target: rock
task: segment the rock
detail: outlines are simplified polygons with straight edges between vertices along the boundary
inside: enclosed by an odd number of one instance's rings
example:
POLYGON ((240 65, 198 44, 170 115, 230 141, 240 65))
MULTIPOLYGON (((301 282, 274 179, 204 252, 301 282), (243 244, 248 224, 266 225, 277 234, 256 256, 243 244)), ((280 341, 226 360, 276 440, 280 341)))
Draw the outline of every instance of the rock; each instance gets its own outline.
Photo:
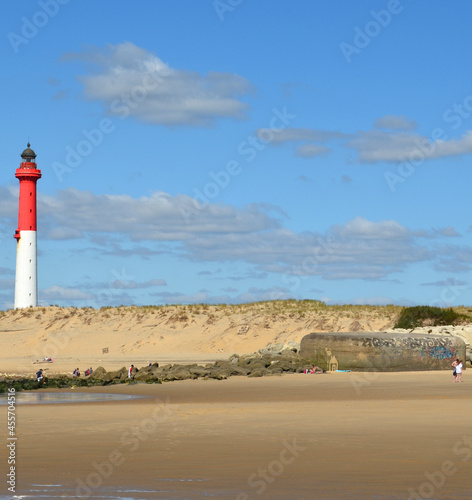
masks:
POLYGON ((295 361, 281 360, 278 366, 283 372, 294 373, 295 373, 300 364, 299 360, 295 361))
POLYGON ((190 372, 198 377, 205 377, 208 373, 208 369, 196 364, 189 366, 188 368, 190 372))
POLYGON ((240 356, 236 354, 234 354, 228 359, 229 363, 235 365, 233 364, 238 364, 240 359, 240 356))
POLYGON ((214 371, 216 372, 209 372, 206 378, 210 379, 223 380, 227 378, 228 377, 224 374, 219 372, 214 371))
POLYGON ((247 368, 248 368, 252 371, 256 370, 257 369, 264 369, 270 366, 271 362, 271 360, 267 358, 263 359, 258 359, 253 360, 248 364, 247 368))
POLYGON ((150 382, 157 381, 160 379, 159 378, 155 371, 141 369, 141 370, 138 371, 134 377, 134 380, 144 382, 150 382))
POLYGON ((270 371, 267 370, 263 368, 257 368, 253 370, 248 374, 248 377, 261 377, 266 375, 270 375, 270 371))
POLYGON ((268 345, 267 347, 259 350, 258 353, 262 355, 273 355, 282 354, 287 351, 293 352, 294 353, 298 353, 300 345, 293 341, 289 341, 286 343, 276 343, 268 345))
POLYGON ((186 366, 182 365, 174 365, 171 370, 167 371, 166 375, 164 376, 164 380, 172 381, 177 380, 197 379, 197 375, 191 372, 186 366))
POLYGON ((284 343, 274 343, 276 344, 271 344, 264 348, 257 351, 263 355, 266 354, 280 354, 284 346, 284 343))
POLYGON ((235 366, 231 366, 227 368, 222 370, 219 370, 219 373, 223 374, 227 377, 234 376, 245 376, 251 371, 246 367, 235 366))
POLYGON ((125 366, 120 369, 115 371, 105 373, 102 378, 102 380, 107 381, 119 381, 124 380, 129 377, 128 376, 128 370, 125 366))
POLYGON ((91 374, 89 378, 102 380, 104 376, 107 372, 102 366, 99 366, 98 368, 94 370, 92 374, 91 374))
POLYGON ((286 360, 288 360, 298 362, 300 358, 300 355, 292 350, 284 350, 281 354, 281 359, 286 360))
POLYGON ((292 351, 298 353, 300 349, 300 343, 290 340, 285 345, 283 350, 287 350, 287 349, 292 351))
POLYGON ((154 364, 146 366, 140 369, 139 368, 139 373, 150 374, 148 373, 153 373, 159 368, 159 364, 158 363, 154 363, 154 364))
POLYGON ((283 373, 283 369, 277 364, 272 364, 268 369, 268 370, 272 375, 275 374, 281 374, 283 373))

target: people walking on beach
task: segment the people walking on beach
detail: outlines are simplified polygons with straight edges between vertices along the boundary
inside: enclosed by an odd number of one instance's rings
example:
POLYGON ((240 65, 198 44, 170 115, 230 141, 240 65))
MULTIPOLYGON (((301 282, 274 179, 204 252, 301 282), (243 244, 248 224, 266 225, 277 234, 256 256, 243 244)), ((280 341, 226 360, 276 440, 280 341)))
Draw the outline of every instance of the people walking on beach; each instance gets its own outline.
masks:
POLYGON ((130 378, 130 380, 133 376, 134 365, 133 364, 129 367, 128 374, 128 378, 130 378))
POLYGON ((462 369, 463 365, 461 360, 457 359, 456 372, 456 382, 462 382, 462 369))

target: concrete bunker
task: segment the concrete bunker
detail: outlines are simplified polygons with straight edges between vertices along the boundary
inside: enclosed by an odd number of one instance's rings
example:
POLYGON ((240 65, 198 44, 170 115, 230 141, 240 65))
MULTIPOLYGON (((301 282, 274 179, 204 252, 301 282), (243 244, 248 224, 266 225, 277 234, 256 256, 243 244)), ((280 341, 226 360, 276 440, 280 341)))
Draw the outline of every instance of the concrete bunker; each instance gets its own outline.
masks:
POLYGON ((300 346, 300 356, 312 363, 326 370, 331 371, 338 369, 345 370, 372 371, 415 371, 451 369, 451 362, 457 358, 463 360, 465 369, 466 345, 462 339, 450 336, 412 334, 408 333, 360 332, 328 333, 311 333, 302 338, 300 346))

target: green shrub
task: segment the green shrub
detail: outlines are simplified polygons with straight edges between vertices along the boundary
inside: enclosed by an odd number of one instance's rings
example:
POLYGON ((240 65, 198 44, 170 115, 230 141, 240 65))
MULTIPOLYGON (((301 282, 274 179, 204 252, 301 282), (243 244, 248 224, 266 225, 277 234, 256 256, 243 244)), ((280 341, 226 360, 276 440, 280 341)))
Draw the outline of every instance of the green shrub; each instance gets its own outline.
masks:
POLYGON ((455 312, 452 308, 442 309, 438 307, 424 306, 415 306, 403 309, 394 327, 395 328, 412 329, 417 327, 426 326, 454 325, 466 320, 470 320, 469 316, 455 312))

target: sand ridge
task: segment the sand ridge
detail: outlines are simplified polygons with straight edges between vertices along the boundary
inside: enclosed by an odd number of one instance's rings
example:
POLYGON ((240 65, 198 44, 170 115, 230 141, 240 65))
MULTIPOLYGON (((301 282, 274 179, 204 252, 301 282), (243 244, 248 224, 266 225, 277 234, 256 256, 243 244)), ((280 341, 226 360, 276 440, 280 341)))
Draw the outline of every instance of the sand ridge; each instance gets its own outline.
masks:
POLYGON ((299 342, 303 336, 314 331, 378 331, 392 327, 402 308, 393 306, 328 306, 316 301, 276 301, 241 305, 210 305, 127 307, 92 309, 62 308, 53 306, 0 312, 0 346, 1 372, 8 373, 18 372, 28 373, 34 370, 33 361, 49 357, 54 358, 54 363, 41 365, 51 373, 74 370, 78 366, 82 371, 91 366, 104 366, 108 371, 133 363, 137 366, 144 366, 149 362, 204 362, 227 358, 233 354, 250 354, 273 343, 293 341, 299 342))

